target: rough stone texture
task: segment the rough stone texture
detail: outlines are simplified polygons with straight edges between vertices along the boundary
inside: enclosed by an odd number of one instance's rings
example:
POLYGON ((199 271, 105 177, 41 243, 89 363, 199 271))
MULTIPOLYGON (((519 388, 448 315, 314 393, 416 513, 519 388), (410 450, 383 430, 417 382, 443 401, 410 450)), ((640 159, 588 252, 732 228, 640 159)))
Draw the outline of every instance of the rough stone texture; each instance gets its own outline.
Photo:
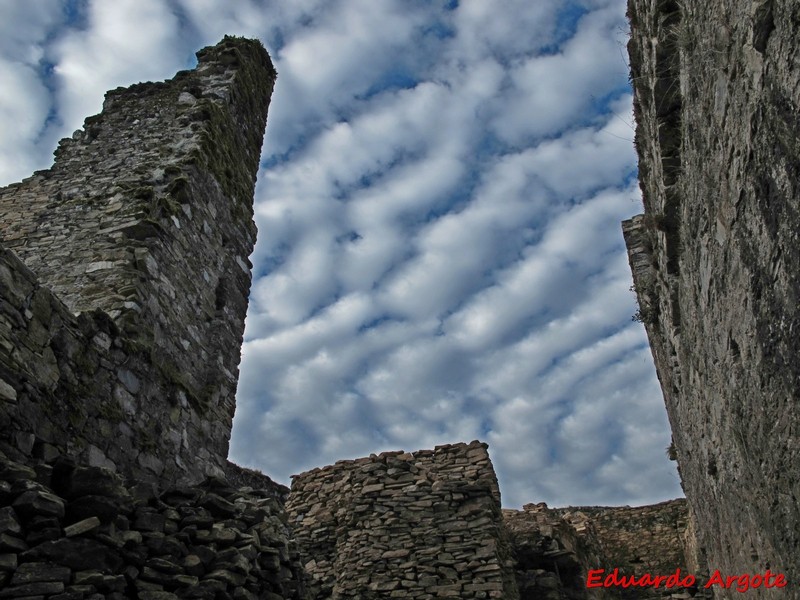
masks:
POLYGON ((170 487, 157 496, 148 488, 127 488, 119 477, 104 468, 80 466, 68 459, 57 458, 49 471, 35 479, 20 477, 25 468, 0 453, 0 482, 6 484, 0 497, 0 537, 0 598, 47 597, 60 600, 144 598, 241 599, 300 600, 305 597, 303 572, 286 524, 282 505, 274 499, 272 489, 232 488, 222 479, 210 479, 198 487, 170 487))
MULTIPOLYGON (((639 302, 665 398, 684 490, 695 514, 700 543, 708 555, 709 567, 730 575, 770 571, 783 573, 794 586, 800 579, 800 495, 798 428, 800 421, 800 337, 797 332, 800 306, 800 224, 797 199, 800 193, 800 6, 795 0, 722 1, 718 0, 629 0, 632 39, 629 43, 644 214, 623 224, 639 302)), ((773 597, 762 588, 746 592, 752 598, 773 597)), ((735 590, 718 590, 721 598, 739 597, 735 590)))
POLYGON ((311 599, 330 598, 411 598, 422 600, 437 598, 518 598, 505 528, 502 520, 497 480, 484 444, 475 441, 469 444, 446 445, 413 453, 388 452, 313 470, 294 477, 287 510, 310 582, 311 599))
MULTIPOLYGON (((677 499, 652 505, 633 507, 572 507, 554 510, 577 528, 583 538, 589 531, 593 540, 599 540, 603 565, 608 569, 619 568, 620 572, 640 577, 645 574, 668 575, 680 569, 681 573, 695 575, 700 593, 708 578, 708 569, 705 557, 697 554, 694 529, 689 507, 685 499, 677 499)), ((622 590, 617 590, 619 597, 633 597, 622 590)))
POLYGON ((288 487, 274 481, 268 476, 257 470, 247 468, 228 462, 226 466, 226 477, 230 484, 236 487, 250 487, 268 492, 274 498, 284 505, 287 500, 290 490, 288 487))
POLYGON ((598 600, 613 597, 607 589, 587 589, 586 584, 588 570, 606 567, 602 546, 591 521, 585 519, 578 525, 567 520, 557 510, 549 509, 545 503, 524 505, 523 510, 503 509, 503 517, 509 533, 515 565, 515 572, 521 600, 598 600))
POLYGON ((207 472, 222 476, 226 463, 251 265, 248 260, 255 238, 252 199, 268 104, 276 73, 259 42, 226 37, 219 45, 199 51, 197 68, 162 83, 145 83, 107 93, 102 114, 86 119, 84 128, 59 144, 54 166, 0 192, 0 447, 18 460, 61 453, 80 457, 83 461, 153 481, 200 480, 207 472))
POLYGON ((685 588, 621 587, 586 589, 589 570, 604 569, 604 576, 617 568, 621 575, 670 575, 680 568, 682 573, 696 575, 699 589, 690 591, 696 596, 705 594, 702 587, 708 575, 703 565, 698 565, 692 552, 689 510, 685 500, 680 499, 643 507, 583 507, 549 508, 543 503, 525 505, 522 511, 504 509, 503 515, 510 534, 521 600, 583 600, 687 597, 685 588))

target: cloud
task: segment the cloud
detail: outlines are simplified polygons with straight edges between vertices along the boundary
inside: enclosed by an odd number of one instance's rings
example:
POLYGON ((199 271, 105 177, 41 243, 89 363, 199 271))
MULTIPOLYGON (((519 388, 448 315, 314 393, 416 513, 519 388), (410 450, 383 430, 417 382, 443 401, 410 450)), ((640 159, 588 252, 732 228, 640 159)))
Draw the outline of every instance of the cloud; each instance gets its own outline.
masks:
POLYGON ((281 36, 283 44, 274 56, 281 83, 274 95, 270 111, 272 124, 271 135, 265 146, 266 156, 283 154, 293 151, 332 120, 349 116, 353 109, 358 109, 358 100, 368 94, 392 73, 396 78, 409 72, 411 67, 403 51, 419 37, 424 20, 421 11, 412 3, 386 2, 378 3, 367 0, 351 0, 323 4, 305 14, 306 25, 286 32, 289 36, 281 36))
POLYGON ((531 57, 509 73, 511 89, 508 102, 493 124, 498 135, 509 143, 518 145, 535 136, 551 136, 566 129, 582 125, 596 117, 598 111, 592 110, 593 104, 602 104, 605 97, 619 90, 626 84, 621 79, 627 71, 621 52, 624 47, 624 19, 616 2, 614 5, 587 13, 580 18, 575 35, 565 42, 555 54, 531 57))
POLYGON ((50 91, 42 76, 40 65, 45 53, 47 40, 51 32, 61 22, 61 15, 52 10, 52 3, 42 0, 24 3, 11 3, 4 8, 4 17, 0 22, 0 78, 3 82, 3 90, 0 94, 0 181, 9 182, 28 176, 32 170, 42 168, 49 160, 49 149, 41 149, 39 138, 51 108, 50 91))
POLYGON ((479 0, 466 0, 459 2, 452 19, 452 26, 456 32, 457 58, 465 62, 479 61, 488 55, 506 61, 536 52, 555 41, 559 4, 555 2, 543 2, 531 3, 524 0, 513 0, 502 7, 479 0))
POLYGON ((177 19, 166 3, 159 0, 122 0, 106 2, 96 0, 89 3, 86 29, 67 30, 52 45, 51 54, 58 99, 58 117, 65 127, 75 129, 80 127, 85 117, 100 111, 105 90, 143 80, 164 79, 185 66, 187 58, 186 52, 181 50, 176 35, 177 19))
POLYGON ((58 137, 69 134, 99 108, 106 89, 148 79, 162 79, 191 64, 193 52, 227 34, 258 36, 268 47, 279 74, 270 112, 254 208, 260 237, 252 258, 254 278, 242 357, 231 457, 281 480, 306 469, 389 449, 415 449, 478 438, 489 442, 506 506, 545 500, 552 504, 644 503, 681 495, 674 467, 664 456, 669 430, 644 331, 631 317, 636 309, 619 222, 640 210, 631 127, 631 97, 621 50, 625 26, 623 0, 512 2, 503 8, 478 0, 447 2, 346 0, 285 2, 200 0, 95 0, 80 4, 80 15, 56 13, 46 1, 0 6, 0 77, 9 82, 0 95, 0 175, 9 182, 45 165, 58 137))
MULTIPOLYGON (((180 31, 185 35, 193 30, 203 40, 219 40, 225 35, 235 35, 263 37, 265 32, 270 30, 270 12, 267 7, 267 3, 262 0, 238 0, 234 2, 221 2, 217 0, 177 0, 177 9, 174 13, 178 19, 188 22, 187 31, 181 27, 180 31)), ((279 9, 284 10, 284 18, 289 17, 289 10, 293 14, 301 14, 315 4, 299 0, 289 3, 281 3, 279 9)))

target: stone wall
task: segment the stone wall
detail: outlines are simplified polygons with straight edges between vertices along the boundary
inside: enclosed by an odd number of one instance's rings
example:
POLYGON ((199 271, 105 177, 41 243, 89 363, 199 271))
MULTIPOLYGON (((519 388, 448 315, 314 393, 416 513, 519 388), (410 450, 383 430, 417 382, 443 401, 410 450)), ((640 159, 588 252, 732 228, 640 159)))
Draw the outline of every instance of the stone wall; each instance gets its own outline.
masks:
POLYGON ((591 524, 593 535, 602 541, 602 553, 604 560, 611 568, 618 567, 623 572, 639 576, 645 573, 669 575, 679 567, 684 573, 688 572, 684 537, 687 530, 689 517, 686 501, 679 499, 652 505, 637 507, 573 507, 554 510, 576 526, 586 521, 591 524))
POLYGON ((496 478, 485 444, 476 441, 469 444, 447 445, 412 453, 388 452, 313 470, 294 477, 287 510, 310 582, 312 599, 333 598, 413 598, 419 600, 438 598, 500 598, 511 600, 518 598, 500 506, 500 496, 496 478))
MULTIPOLYGON (((252 196, 267 108, 275 73, 260 43, 228 38, 198 53, 199 66, 164 83, 140 84, 108 93, 102 114, 87 119, 83 129, 60 145, 54 167, 0 191, 0 598, 169 600, 175 598, 249 599, 398 598, 519 598, 517 578, 525 598, 604 598, 581 588, 588 565, 626 562, 666 570, 677 557, 667 551, 656 562, 650 543, 678 544, 679 520, 666 508, 552 511, 538 504, 501 515, 499 487, 484 443, 458 444, 412 453, 390 452, 340 463, 295 476, 291 493, 262 475, 226 462, 253 243, 252 196)), ((722 564, 745 565, 739 548, 731 552, 735 521, 721 525, 722 543, 709 534, 709 519, 726 517, 764 525, 763 537, 752 527, 746 533, 751 562, 789 570, 796 530, 777 530, 779 518, 795 527, 794 478, 755 491, 752 512, 742 490, 723 488, 745 472, 747 484, 775 484, 794 454, 784 434, 794 414, 785 402, 754 411, 739 395, 706 397, 681 383, 716 376, 683 366, 689 347, 681 346, 681 318, 697 308, 682 304, 694 291, 682 257, 684 186, 677 166, 698 150, 681 142, 681 94, 675 96, 681 16, 670 2, 655 3, 654 35, 668 40, 634 64, 646 207, 654 212, 624 225, 642 310, 668 397, 678 453, 687 491, 694 491, 705 546, 722 564), (780 470, 763 460, 758 474, 745 459, 765 433, 780 470), (755 424, 755 431, 741 429, 740 416, 755 424), (713 480, 704 487, 700 465, 713 480)), ((759 366, 788 363, 791 349, 785 330, 756 328, 753 348, 739 334, 765 322, 761 313, 736 325, 723 319, 734 363, 755 357, 759 366), (762 343, 776 335, 777 355, 762 343)), ((744 304, 759 310, 792 286, 790 235, 776 220, 766 222, 776 247, 774 291, 758 278, 744 304)), ((762 396, 789 389, 785 374, 775 367, 775 380, 760 378, 762 396)), ((754 394, 751 378, 733 368, 730 381, 754 394)), ((756 121, 770 128, 789 114, 766 111, 756 121)), ((752 276, 757 255, 744 253, 737 268, 752 276)), ((761 184, 777 196, 791 184, 784 178, 761 184)), ((727 288, 698 286, 717 299, 727 288)), ((779 150, 794 142, 784 136, 775 143, 779 150)), ((758 53, 772 47, 761 35, 758 53)), ((784 154, 773 168, 788 169, 784 154)))
POLYGON ((116 475, 101 467, 86 467, 60 457, 51 464, 41 463, 34 469, 11 460, 0 452, 0 598, 51 598, 55 600, 107 599, 172 600, 184 598, 215 600, 221 598, 280 600, 302 600, 305 596, 303 575, 296 550, 290 540, 281 505, 272 496, 271 490, 230 487, 224 480, 211 479, 196 487, 171 487, 156 496, 153 487, 145 485, 126 487, 116 475))
POLYGON ((208 471, 220 475, 225 470, 250 276, 249 256, 256 236, 251 207, 267 109, 276 73, 259 42, 230 38, 198 52, 198 67, 165 82, 140 84, 107 93, 103 113, 87 119, 82 130, 60 143, 53 167, 0 191, 0 308, 0 447, 17 458, 56 451, 151 481, 199 480, 208 471))
POLYGON ((603 569, 603 578, 617 569, 621 576, 670 575, 680 569, 682 574, 693 574, 698 582, 692 593, 706 595, 702 587, 708 576, 705 564, 697 565, 698 560, 693 553, 689 511, 686 500, 680 499, 642 507, 583 507, 549 508, 543 503, 525 505, 522 511, 505 509, 503 515, 510 533, 521 600, 559 600, 630 599, 684 597, 688 590, 682 587, 632 587, 586 588, 589 571, 603 569))
POLYGON ((592 538, 600 540, 602 561, 606 570, 616 568, 622 573, 634 575, 638 577, 648 573, 652 575, 670 575, 678 569, 684 574, 694 574, 701 589, 708 577, 708 571, 702 557, 695 556, 693 545, 693 532, 688 504, 683 498, 655 504, 637 507, 573 507, 554 510, 580 529, 583 523, 591 524, 592 538))
POLYGON ((573 523, 563 517, 557 509, 549 509, 545 503, 524 505, 523 510, 503 509, 503 516, 510 538, 517 582, 521 600, 599 600, 613 597, 606 589, 588 589, 586 585, 589 570, 606 566, 601 542, 591 521, 585 518, 579 523, 573 523))
MULTIPOLYGON (((796 199, 800 196, 800 54, 800 5, 792 0, 725 1, 721 0, 629 0, 632 37, 629 45, 644 214, 623 225, 641 311, 665 398, 684 490, 696 516, 700 547, 707 552, 710 569, 720 568, 725 576, 779 571, 795 586, 800 579, 800 480, 797 469, 800 453, 796 437, 800 419, 800 338, 797 331, 800 320, 800 216, 796 199)), ((762 588, 748 591, 750 598, 768 597, 762 588)), ((738 597, 734 590, 719 590, 720 597, 738 597)))

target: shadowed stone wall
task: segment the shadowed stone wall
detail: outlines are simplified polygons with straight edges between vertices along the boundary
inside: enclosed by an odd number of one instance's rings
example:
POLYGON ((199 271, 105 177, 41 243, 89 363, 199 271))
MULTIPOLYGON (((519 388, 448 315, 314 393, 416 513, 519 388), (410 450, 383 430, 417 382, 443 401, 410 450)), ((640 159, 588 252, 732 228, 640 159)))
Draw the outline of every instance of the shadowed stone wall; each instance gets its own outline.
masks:
POLYGON ((168 487, 158 496, 146 485, 125 486, 117 475, 103 468, 82 466, 62 456, 51 464, 39 463, 35 469, 10 460, 0 451, 0 598, 51 598, 55 600, 122 600, 235 599, 305 600, 303 573, 283 515, 283 507, 270 491, 232 486, 218 478, 211 478, 196 487, 168 487))
POLYGON ((87 119, 84 128, 59 144, 54 167, 0 190, 0 325, 0 447, 20 459, 60 452, 81 457, 91 463, 153 480, 200 479, 207 471, 222 474, 228 449, 244 320, 251 275, 248 258, 256 238, 252 214, 253 193, 268 105, 276 73, 259 42, 228 38, 198 53, 198 67, 165 82, 139 84, 107 93, 103 113, 87 119))
MULTIPOLYGON (((700 548, 707 553, 711 571, 719 567, 725 575, 783 572, 794 587, 800 579, 800 446, 797 442, 800 390, 800 219, 800 5, 792 0, 725 1, 719 0, 629 0, 632 37, 629 46, 644 215, 623 223, 643 323, 647 329, 670 420, 683 487, 697 520, 700 548)), ((762 588, 746 592, 750 598, 768 597, 762 588)), ((735 590, 719 590, 720 597, 739 597, 735 590)))
POLYGON ((599 540, 602 548, 602 565, 606 570, 618 568, 621 573, 634 575, 638 577, 648 573, 652 575, 671 575, 678 568, 682 574, 690 574, 696 577, 700 589, 708 579, 708 572, 704 557, 696 555, 693 529, 688 505, 685 499, 677 499, 652 505, 633 507, 572 507, 552 510, 571 523, 579 530, 591 531, 594 539, 599 540))
POLYGON ((670 576, 680 568, 682 577, 689 573, 697 578, 697 586, 690 591, 697 597, 711 597, 711 591, 703 589, 708 573, 702 558, 695 557, 694 538, 687 502, 683 498, 653 505, 634 507, 604 507, 600 506, 549 508, 544 503, 524 505, 523 511, 504 509, 503 515, 510 533, 521 600, 586 600, 687 598, 687 590, 681 586, 665 587, 641 586, 627 587, 618 586, 586 588, 589 571, 603 569, 601 580, 617 569, 620 576, 670 576))
POLYGON ((522 510, 503 509, 504 521, 509 532, 515 566, 515 573, 521 600, 603 600, 614 597, 605 589, 586 589, 588 570, 605 567, 603 549, 592 522, 587 519, 577 525, 564 518, 556 509, 549 509, 545 503, 525 505, 522 510))
POLYGON ((310 582, 312 598, 413 598, 419 600, 439 598, 500 598, 514 600, 519 598, 514 580, 508 542, 500 511, 500 496, 496 478, 485 444, 475 441, 469 444, 446 445, 413 453, 388 452, 313 470, 294 477, 287 510, 310 582))

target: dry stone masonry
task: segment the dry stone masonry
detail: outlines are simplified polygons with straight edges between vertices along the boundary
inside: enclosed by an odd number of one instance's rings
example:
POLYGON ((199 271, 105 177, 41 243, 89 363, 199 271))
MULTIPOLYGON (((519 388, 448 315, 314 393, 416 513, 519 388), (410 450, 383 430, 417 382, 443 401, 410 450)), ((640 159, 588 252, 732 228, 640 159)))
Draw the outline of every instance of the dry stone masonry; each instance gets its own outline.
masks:
POLYGON ((85 467, 62 457, 50 465, 38 465, 36 469, 15 462, 0 453, 0 599, 33 598, 60 600, 138 598, 142 600, 174 600, 178 598, 209 600, 219 598, 283 600, 304 598, 302 569, 283 516, 282 505, 267 491, 231 487, 226 481, 213 478, 196 487, 171 487, 156 496, 151 486, 125 487, 117 475, 101 467, 85 467))
POLYGON ((54 166, 0 192, 0 356, 0 448, 18 458, 32 454, 43 459, 57 452, 78 456, 92 464, 155 481, 200 480, 206 473, 223 474, 233 413, 240 347, 250 281, 249 256, 255 240, 252 200, 267 110, 276 72, 259 42, 229 38, 198 53, 198 67, 165 82, 139 84, 107 93, 103 113, 87 119, 82 129, 60 143, 54 166))
MULTIPOLYGON (((643 320, 646 327, 668 410, 683 487, 696 519, 701 549, 707 553, 710 569, 729 575, 764 573, 766 569, 785 575, 795 591, 800 580, 800 447, 797 436, 800 419, 800 217, 800 4, 794 0, 629 0, 632 36, 629 46, 644 214, 622 224, 643 320)), ((747 591, 749 599, 765 598, 781 592, 762 588, 747 591)), ((736 591, 719 589, 721 598, 740 597, 736 591)))
MULTIPOLYGON (((572 507, 553 510, 575 526, 582 533, 591 531, 594 538, 600 541, 602 562, 606 570, 618 568, 621 573, 640 577, 646 574, 668 575, 680 569, 683 574, 692 574, 697 580, 695 596, 702 591, 708 579, 707 565, 704 556, 697 554, 691 515, 686 500, 678 499, 653 505, 634 507, 572 507)), ((672 590, 679 593, 683 590, 672 590)))
POLYGON ((587 574, 590 569, 601 568, 605 564, 602 545, 590 521, 584 519, 577 525, 569 521, 555 510, 549 509, 545 503, 524 505, 523 510, 503 509, 503 517, 510 536, 515 567, 515 573, 521 600, 599 600, 613 597, 603 589, 586 589, 587 574))
POLYGON ((510 533, 521 600, 646 599, 688 598, 690 591, 696 597, 710 596, 711 591, 702 589, 707 577, 705 566, 694 554, 693 534, 686 501, 681 499, 642 507, 584 507, 550 508, 544 503, 525 505, 522 511, 504 509, 503 515, 510 533), (602 568, 604 577, 616 568, 621 576, 670 575, 680 569, 683 574, 693 574, 698 583, 691 591, 682 587, 633 587, 587 588, 587 573, 602 568))
POLYGON ((420 600, 439 598, 500 598, 511 600, 518 598, 500 506, 500 495, 495 474, 485 444, 476 441, 469 444, 447 445, 413 453, 389 452, 313 470, 294 477, 287 510, 310 582, 313 599, 334 598, 406 598, 420 600))

